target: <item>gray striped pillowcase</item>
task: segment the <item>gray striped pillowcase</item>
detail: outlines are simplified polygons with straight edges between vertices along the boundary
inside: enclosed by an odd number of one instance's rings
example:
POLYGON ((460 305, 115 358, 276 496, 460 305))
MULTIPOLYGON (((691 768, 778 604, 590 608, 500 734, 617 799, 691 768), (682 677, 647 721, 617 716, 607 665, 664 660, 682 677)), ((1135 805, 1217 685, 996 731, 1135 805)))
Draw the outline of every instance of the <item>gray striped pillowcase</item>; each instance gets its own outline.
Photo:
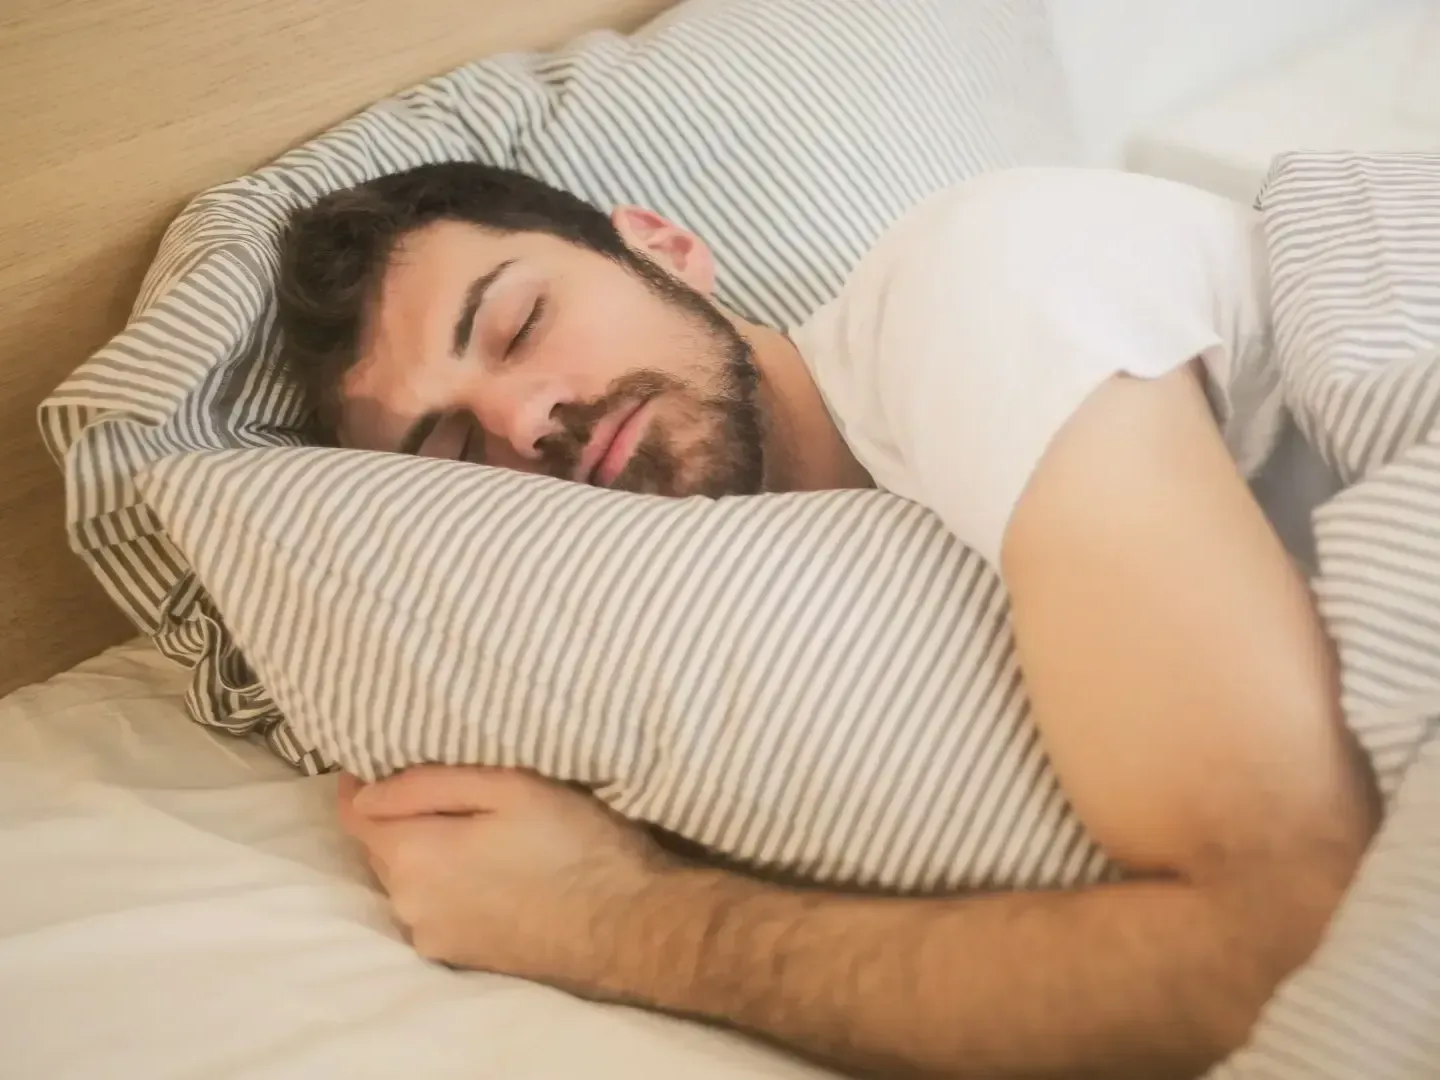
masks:
POLYGON ((797 324, 835 293, 853 264, 890 222, 926 195, 981 171, 1010 164, 1055 163, 1073 156, 1061 71, 1053 54, 1042 0, 721 0, 679 7, 638 37, 596 33, 555 52, 480 60, 385 101, 255 173, 202 194, 178 217, 164 239, 126 329, 52 393, 39 411, 42 433, 66 477, 69 541, 125 613, 163 652, 195 671, 188 704, 200 722, 237 734, 262 733, 279 754, 311 772, 325 768, 325 757, 298 735, 236 642, 227 619, 137 485, 144 468, 168 456, 194 451, 299 446, 308 441, 300 397, 274 369, 273 283, 279 231, 291 210, 335 189, 429 161, 481 160, 524 169, 605 206, 631 201, 648 205, 701 232, 717 250, 720 300, 751 317, 782 327, 797 324))
POLYGON ((460 463, 307 448, 194 453, 165 459, 142 479, 142 492, 217 604, 247 658, 301 740, 363 778, 428 761, 519 766, 589 785, 621 814, 658 825, 757 870, 804 880, 920 891, 1071 884, 1098 878, 1107 866, 1063 798, 1030 718, 1009 633, 1006 598, 994 573, 920 506, 873 490, 701 501, 639 497, 460 463))

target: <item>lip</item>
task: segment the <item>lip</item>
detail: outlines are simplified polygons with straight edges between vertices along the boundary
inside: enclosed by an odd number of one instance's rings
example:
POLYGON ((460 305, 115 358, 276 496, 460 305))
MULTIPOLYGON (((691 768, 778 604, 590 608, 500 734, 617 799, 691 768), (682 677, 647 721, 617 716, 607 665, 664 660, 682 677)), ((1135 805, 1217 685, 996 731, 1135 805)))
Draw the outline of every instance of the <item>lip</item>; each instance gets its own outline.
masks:
POLYGON ((612 486, 631 458, 644 430, 648 402, 640 402, 622 422, 610 444, 595 470, 594 479, 606 487, 612 486))
POLYGON ((631 425, 648 401, 641 401, 615 411, 598 424, 582 453, 575 479, 581 482, 609 486, 617 476, 633 451, 635 439, 639 432, 639 425, 631 425))

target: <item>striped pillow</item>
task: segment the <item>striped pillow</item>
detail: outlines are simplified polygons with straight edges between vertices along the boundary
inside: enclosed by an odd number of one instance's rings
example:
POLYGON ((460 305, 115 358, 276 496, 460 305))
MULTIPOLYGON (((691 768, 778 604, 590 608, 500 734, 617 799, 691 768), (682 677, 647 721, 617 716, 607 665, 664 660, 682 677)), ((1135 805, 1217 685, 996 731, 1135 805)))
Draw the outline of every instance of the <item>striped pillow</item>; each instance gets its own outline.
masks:
MULTIPOLYGON (((279 754, 313 772, 327 763, 292 727, 230 632, 228 611, 216 604, 136 483, 145 468, 166 456, 190 451, 296 446, 309 441, 299 394, 276 372, 273 291, 278 233, 290 212, 329 191, 429 161, 480 160, 523 169, 605 206, 634 201, 661 211, 705 235, 717 252, 720 301, 751 318, 780 327, 795 325, 835 293, 854 263, 888 225, 922 197, 976 173, 1002 165, 1064 161, 1072 155, 1060 69, 1052 54, 1044 0, 707 0, 682 6, 636 37, 597 33, 549 55, 510 55, 476 62, 385 101, 261 171, 200 195, 169 229, 126 330, 57 389, 40 409, 43 434, 65 473, 70 542, 125 612, 166 654, 196 670, 188 703, 199 721, 231 732, 264 734, 279 754)), ((513 523, 515 545, 533 545, 547 525, 513 523)))
POLYGON ((1030 719, 1008 628, 1006 599, 995 574, 919 505, 873 490, 680 501, 627 494, 462 463, 306 447, 193 453, 162 460, 142 481, 143 494, 195 571, 298 738, 363 778, 430 761, 518 766, 585 784, 626 817, 648 821, 757 869, 804 880, 916 890, 1073 884, 1099 877, 1106 865, 1061 794, 1030 719))

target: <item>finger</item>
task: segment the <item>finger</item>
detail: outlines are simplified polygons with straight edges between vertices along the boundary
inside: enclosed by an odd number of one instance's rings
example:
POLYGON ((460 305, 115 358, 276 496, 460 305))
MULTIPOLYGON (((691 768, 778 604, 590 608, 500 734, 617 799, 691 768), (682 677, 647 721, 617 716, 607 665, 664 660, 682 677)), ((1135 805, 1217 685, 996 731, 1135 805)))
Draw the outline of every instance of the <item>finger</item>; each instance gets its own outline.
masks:
POLYGON ((403 862, 406 850, 414 848, 417 843, 424 843, 424 838, 418 835, 416 830, 407 827, 425 819, 400 820, 387 822, 378 822, 365 819, 364 829, 356 835, 372 874, 386 893, 392 892, 394 884, 394 868, 397 862, 403 862))
MULTIPOLYGON (((372 872, 385 892, 393 894, 397 883, 414 882, 416 867, 435 866, 437 853, 441 856, 439 864, 450 865, 460 843, 468 837, 461 829, 474 829, 475 820, 431 815, 370 822, 364 837, 363 846, 372 872)), ((473 848, 473 832, 469 836, 473 848)))
POLYGON ((536 779, 518 771, 467 766, 426 765, 412 768, 365 787, 353 798, 356 812, 373 821, 425 815, 490 813, 512 807, 536 779))

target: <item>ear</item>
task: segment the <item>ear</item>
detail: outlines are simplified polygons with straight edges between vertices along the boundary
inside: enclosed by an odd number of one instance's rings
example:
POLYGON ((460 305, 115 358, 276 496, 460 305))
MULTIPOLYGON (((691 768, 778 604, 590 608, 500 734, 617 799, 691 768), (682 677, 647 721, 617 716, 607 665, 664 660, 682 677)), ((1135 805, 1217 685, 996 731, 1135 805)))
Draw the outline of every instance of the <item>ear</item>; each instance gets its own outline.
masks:
POLYGON ((715 270, 712 252, 699 236, 653 211, 638 206, 626 205, 614 209, 611 219, 624 242, 636 252, 649 258, 696 290, 708 296, 714 292, 715 270))

